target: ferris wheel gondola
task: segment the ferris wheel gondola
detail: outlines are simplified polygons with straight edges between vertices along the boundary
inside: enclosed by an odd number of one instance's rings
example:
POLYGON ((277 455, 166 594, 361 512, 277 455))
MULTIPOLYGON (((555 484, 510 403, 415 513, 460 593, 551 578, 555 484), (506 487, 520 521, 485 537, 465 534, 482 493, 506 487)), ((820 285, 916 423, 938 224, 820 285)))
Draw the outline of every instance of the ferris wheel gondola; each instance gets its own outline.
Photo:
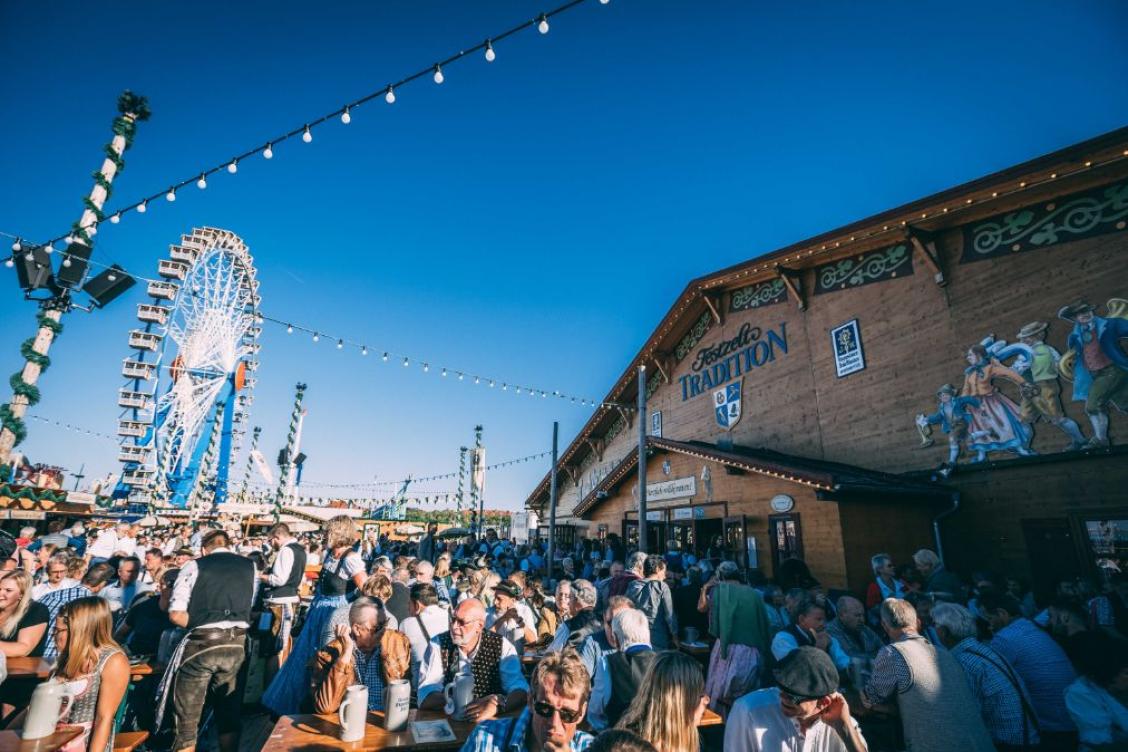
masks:
POLYGON ((118 394, 118 405, 124 409, 118 429, 123 470, 115 495, 160 506, 186 507, 206 492, 209 502, 222 503, 227 495, 227 476, 246 426, 259 350, 258 284, 252 258, 242 240, 230 231, 200 227, 170 247, 170 256, 157 264, 160 278, 147 284, 151 302, 138 305, 137 316, 141 327, 129 332, 129 345, 135 352, 123 362, 122 375, 128 380, 118 394))

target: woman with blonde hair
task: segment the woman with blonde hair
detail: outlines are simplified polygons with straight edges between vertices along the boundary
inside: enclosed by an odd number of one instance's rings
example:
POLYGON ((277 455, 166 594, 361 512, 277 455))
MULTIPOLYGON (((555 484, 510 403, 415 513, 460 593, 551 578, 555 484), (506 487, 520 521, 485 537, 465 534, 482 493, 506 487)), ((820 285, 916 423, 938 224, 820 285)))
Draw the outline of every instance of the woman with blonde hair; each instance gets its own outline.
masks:
MULTIPOLYGON (((387 612, 385 605, 392 594, 392 584, 388 577, 382 574, 372 574, 364 582, 357 591, 360 596, 368 597, 374 601, 383 615, 382 619, 391 630, 398 630, 399 624, 395 616, 387 612)), ((322 630, 318 648, 323 648, 336 637, 336 626, 349 624, 349 612, 355 601, 352 601, 336 608, 322 630)))
MULTIPOLYGON (((48 624, 50 617, 49 610, 39 602, 32 599, 32 576, 22 569, 0 572, 0 651, 6 658, 19 657, 41 657, 45 651, 48 624)), ((0 703, 4 717, 17 708, 27 705, 38 681, 35 677, 12 677, 0 684, 0 703)))
POLYGON ((348 594, 364 584, 367 577, 366 567, 360 555, 354 548, 361 534, 352 518, 340 515, 329 520, 325 527, 325 553, 316 592, 301 632, 284 664, 274 678, 261 699, 261 703, 277 715, 298 714, 310 684, 309 662, 320 646, 323 629, 337 608, 348 604, 348 594))
POLYGON ((100 597, 91 596, 77 599, 63 605, 54 625, 56 643, 61 653, 53 678, 64 683, 72 697, 59 721, 60 725, 81 726, 84 732, 61 748, 62 752, 113 752, 115 716, 126 691, 130 677, 129 663, 122 649, 112 638, 112 617, 108 602, 100 597))
POLYGON ((700 666, 694 658, 680 652, 666 651, 660 653, 646 672, 640 685, 640 689, 623 715, 616 727, 634 732, 651 743, 660 752, 699 752, 700 742, 697 728, 708 702, 704 692, 704 678, 700 666))

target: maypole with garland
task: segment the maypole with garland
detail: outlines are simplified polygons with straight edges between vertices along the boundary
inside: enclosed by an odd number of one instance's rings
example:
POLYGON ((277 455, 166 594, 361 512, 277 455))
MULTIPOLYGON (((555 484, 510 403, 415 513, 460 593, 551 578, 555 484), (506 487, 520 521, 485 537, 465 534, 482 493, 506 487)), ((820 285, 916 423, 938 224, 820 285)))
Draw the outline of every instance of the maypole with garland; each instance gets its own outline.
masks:
MULTIPOLYGON (((37 315, 38 331, 36 336, 23 342, 20 349, 25 361, 23 369, 13 374, 9 382, 14 393, 11 402, 0 407, 0 464, 8 464, 13 449, 27 437, 27 426, 23 419, 28 408, 38 403, 41 395, 37 382, 51 362, 47 354, 54 340, 64 330, 60 318, 71 306, 69 291, 64 289, 59 294, 44 302, 37 315)), ((80 218, 72 227, 72 238, 92 248, 98 224, 106 217, 102 209, 112 192, 111 183, 125 167, 123 155, 131 147, 136 131, 136 123, 148 119, 150 115, 147 99, 127 90, 120 95, 117 102, 119 116, 114 119, 112 126, 114 137, 104 148, 106 156, 101 169, 93 173, 95 184, 88 196, 83 199, 85 208, 80 218)), ((69 265, 69 257, 63 263, 69 265)))
POLYGON ((300 440, 300 428, 303 416, 302 403, 307 385, 299 382, 296 386, 296 394, 291 419, 288 430, 287 440, 280 472, 279 484, 276 493, 273 513, 275 522, 280 521, 283 504, 293 492, 294 460, 300 440))

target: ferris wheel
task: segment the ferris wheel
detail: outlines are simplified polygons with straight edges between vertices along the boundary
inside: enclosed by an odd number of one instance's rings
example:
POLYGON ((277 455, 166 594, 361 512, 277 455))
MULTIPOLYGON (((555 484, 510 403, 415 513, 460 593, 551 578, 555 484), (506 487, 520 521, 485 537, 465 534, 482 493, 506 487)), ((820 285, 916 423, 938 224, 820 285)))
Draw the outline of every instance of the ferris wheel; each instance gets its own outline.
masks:
POLYGON ((258 283, 252 259, 244 242, 230 231, 200 227, 170 247, 169 257, 158 261, 159 279, 147 283, 151 302, 138 304, 139 327, 130 331, 128 341, 134 353, 123 361, 122 374, 127 380, 117 396, 122 411, 118 429, 121 444, 118 456, 124 467, 114 496, 164 506, 194 506, 206 495, 208 502, 222 503, 227 495, 227 477, 246 426, 258 362, 260 328, 258 283))

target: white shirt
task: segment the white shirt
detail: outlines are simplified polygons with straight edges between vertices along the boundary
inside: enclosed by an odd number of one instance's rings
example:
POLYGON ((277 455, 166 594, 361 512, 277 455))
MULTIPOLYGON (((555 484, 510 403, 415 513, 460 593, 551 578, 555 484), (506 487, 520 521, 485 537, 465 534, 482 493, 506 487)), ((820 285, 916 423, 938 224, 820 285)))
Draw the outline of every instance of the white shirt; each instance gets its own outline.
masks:
POLYGON ((75 587, 79 584, 79 580, 68 578, 63 578, 57 586, 52 586, 49 582, 45 581, 33 587, 32 594, 34 600, 39 600, 46 594, 59 590, 75 587))
MULTIPOLYGON (((199 575, 198 560, 193 559, 185 564, 180 570, 173 589, 169 605, 169 612, 178 611, 187 612, 192 591, 199 575)), ((249 624, 244 621, 226 620, 196 626, 216 629, 238 627, 249 628, 249 624)), ((257 569, 252 566, 252 578, 250 583, 253 593, 257 583, 257 569)), ((215 548, 211 553, 230 552, 226 547, 215 548)))
POLYGON ((1128 740, 1128 710, 1106 691, 1086 678, 1080 677, 1073 682, 1065 689, 1065 703, 1070 716, 1078 728, 1081 750, 1089 749, 1089 745, 1110 745, 1116 743, 1122 744, 1128 740))
MULTIPOLYGON (((511 642, 517 650, 522 650, 525 644, 524 627, 518 625, 517 620, 510 619, 496 632, 511 642)), ((536 625, 536 620, 531 610, 526 603, 518 601, 514 607, 526 626, 535 631, 536 625)), ((497 620, 495 606, 487 610, 486 628, 491 629, 497 620)))
MULTIPOLYGON (((777 662, 781 660, 799 647, 797 640, 789 631, 784 630, 776 633, 771 644, 771 651, 777 662)), ((844 652, 836 639, 831 636, 827 652, 830 656, 836 668, 840 671, 846 671, 851 665, 849 656, 844 652)))
POLYGON ((94 558, 111 558, 117 550, 118 538, 117 532, 113 527, 100 532, 93 543, 89 547, 87 553, 94 558))
MULTIPOLYGON (((295 560, 293 551, 289 544, 296 543, 296 539, 291 537, 283 542, 282 546, 278 551, 266 582, 271 587, 278 587, 285 584, 290 579, 295 560)), ((274 597, 266 599, 266 603, 278 605, 287 604, 296 604, 300 597, 296 594, 292 596, 274 597)))
MULTIPOLYGON (((418 688, 417 696, 420 703, 430 694, 443 691, 444 687, 443 681, 444 677, 440 647, 438 638, 433 638, 427 648, 419 669, 418 688)), ((507 640, 503 638, 499 670, 503 693, 507 695, 518 690, 528 692, 529 686, 522 672, 520 660, 513 645, 507 640)), ((454 674, 472 674, 471 663, 482 642, 479 638, 479 644, 472 655, 465 655, 461 649, 457 650, 458 664, 454 674)))
POLYGON ((821 721, 817 721, 802 734, 796 721, 783 715, 779 703, 779 692, 776 687, 756 691, 745 695, 736 700, 725 724, 724 749, 746 752, 844 752, 848 749, 836 731, 821 721))
POLYGON ((443 608, 437 605, 425 606, 418 616, 409 617, 403 621, 400 629, 408 638, 411 645, 413 666, 417 666, 423 661, 425 653, 430 641, 420 626, 421 619, 431 639, 449 631, 449 615, 443 608))
POLYGON ((125 537, 123 538, 118 538, 116 544, 114 553, 119 552, 123 553, 126 556, 134 556, 136 553, 136 541, 132 538, 125 537))

